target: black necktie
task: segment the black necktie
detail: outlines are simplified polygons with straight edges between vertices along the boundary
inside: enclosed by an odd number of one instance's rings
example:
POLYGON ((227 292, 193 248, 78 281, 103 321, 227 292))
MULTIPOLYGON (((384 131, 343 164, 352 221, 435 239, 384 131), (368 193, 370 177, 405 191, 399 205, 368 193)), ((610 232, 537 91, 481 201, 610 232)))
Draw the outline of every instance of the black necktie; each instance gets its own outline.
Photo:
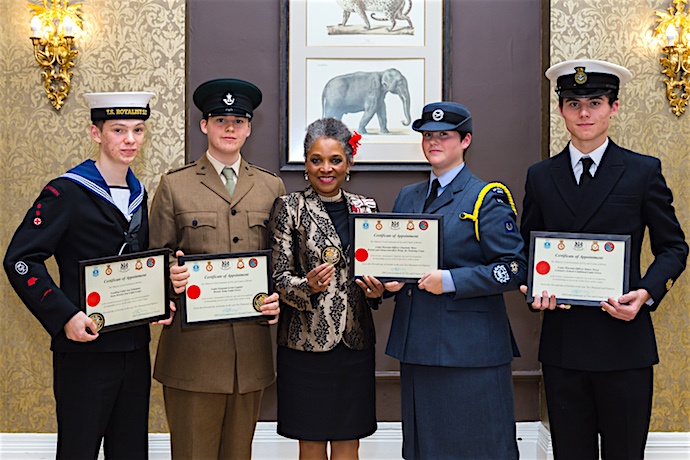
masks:
POLYGON ((583 167, 583 170, 580 179, 579 186, 582 193, 584 194, 589 186, 593 178, 590 172, 590 169, 594 162, 590 157, 585 156, 581 158, 581 162, 583 167))
POLYGON ((434 179, 432 183, 431 190, 425 202, 423 210, 426 211, 426 210, 430 205, 437 197, 438 188, 440 187, 440 183, 439 183, 438 179, 434 179))

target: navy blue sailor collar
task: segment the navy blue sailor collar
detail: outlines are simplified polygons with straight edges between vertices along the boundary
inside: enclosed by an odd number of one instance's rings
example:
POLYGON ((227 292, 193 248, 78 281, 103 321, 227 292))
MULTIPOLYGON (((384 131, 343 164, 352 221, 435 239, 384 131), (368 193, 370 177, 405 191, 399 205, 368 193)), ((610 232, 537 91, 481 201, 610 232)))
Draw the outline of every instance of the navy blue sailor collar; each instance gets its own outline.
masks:
MULTIPOLYGON (((70 180, 78 184, 100 198, 117 207, 111 195, 109 187, 95 165, 95 161, 89 159, 71 169, 60 177, 70 180)), ((145 189, 142 183, 137 179, 129 167, 126 176, 126 182, 130 191, 130 195, 128 209, 129 214, 132 215, 140 207, 143 202, 145 189)))

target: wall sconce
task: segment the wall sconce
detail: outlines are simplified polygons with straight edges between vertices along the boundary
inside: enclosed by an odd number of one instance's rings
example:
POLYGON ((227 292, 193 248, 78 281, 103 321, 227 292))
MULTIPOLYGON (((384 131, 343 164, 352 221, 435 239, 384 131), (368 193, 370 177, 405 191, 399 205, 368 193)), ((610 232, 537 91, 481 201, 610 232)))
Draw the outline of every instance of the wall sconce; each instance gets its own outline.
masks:
POLYGON ((661 73, 667 77, 663 80, 666 85, 666 95, 673 113, 678 117, 684 113, 690 97, 690 49, 688 45, 688 33, 690 33, 690 18, 684 10, 688 0, 673 0, 674 6, 668 8, 668 12, 654 12, 658 17, 659 23, 654 31, 654 35, 664 40, 665 45, 662 50, 663 55, 660 59, 662 69, 661 73))
POLYGON ((31 21, 31 38, 34 48, 34 56, 42 70, 41 74, 44 78, 44 86, 48 99, 57 111, 61 108, 70 90, 72 73, 70 69, 74 66, 74 60, 78 53, 74 46, 75 33, 81 32, 81 4, 68 5, 69 0, 43 0, 43 6, 29 3, 29 6, 33 13, 33 17, 31 21))

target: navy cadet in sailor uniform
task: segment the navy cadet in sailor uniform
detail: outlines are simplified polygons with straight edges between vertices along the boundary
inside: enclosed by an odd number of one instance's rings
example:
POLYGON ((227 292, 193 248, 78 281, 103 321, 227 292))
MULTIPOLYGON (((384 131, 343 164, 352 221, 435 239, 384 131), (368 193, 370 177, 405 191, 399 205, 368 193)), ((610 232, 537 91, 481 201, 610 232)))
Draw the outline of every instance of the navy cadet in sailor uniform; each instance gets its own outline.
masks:
POLYGON ((619 110, 618 89, 633 77, 626 68, 604 61, 582 59, 562 62, 547 69, 546 76, 556 84, 560 112, 572 139, 560 153, 529 168, 520 230, 529 246, 530 231, 543 231, 630 235, 630 291, 618 298, 602 299, 601 307, 556 304, 556 297, 546 292, 537 294, 531 308, 544 311, 539 353, 542 365, 554 454, 559 459, 598 459, 600 434, 603 459, 643 459, 652 406, 653 365, 659 362, 651 316, 686 265, 688 246, 672 205, 672 194, 663 177, 659 159, 633 152, 617 145, 608 137, 609 121, 619 110), (646 227, 655 259, 645 273, 641 275, 640 256, 646 227))
POLYGON ((443 216, 443 267, 423 276, 418 283, 386 283, 387 290, 396 291, 395 308, 386 353, 401 361, 401 396, 403 431, 403 455, 405 459, 512 459, 518 456, 515 427, 511 366, 514 350, 511 332, 502 293, 518 288, 526 279, 526 263, 523 253, 523 241, 516 227, 516 213, 510 191, 501 183, 486 183, 471 173, 464 161, 464 155, 472 140, 472 119, 468 108, 453 102, 437 102, 424 107, 421 119, 414 121, 413 129, 422 133, 422 148, 433 169, 429 180, 404 187, 394 201, 393 212, 439 214, 443 216))
POLYGON ((51 348, 53 352, 54 388, 58 426, 57 457, 68 459, 96 459, 103 438, 106 458, 146 459, 148 455, 148 419, 150 380, 149 325, 98 333, 98 326, 80 308, 79 261, 140 251, 148 249, 147 195, 143 185, 128 167, 138 154, 144 139, 145 121, 149 116, 148 102, 154 93, 92 93, 84 95, 91 106, 91 136, 99 146, 98 159, 85 161, 46 185, 18 228, 8 248, 3 266, 17 294, 51 336, 51 348), (50 256, 54 256, 60 272, 60 287, 55 283, 44 262, 50 256))
MULTIPOLYGON (((208 141, 208 150, 198 161, 171 171, 161 177, 151 208, 151 244, 155 247, 166 247, 188 255, 256 251, 270 248, 267 227, 270 211, 276 197, 286 193, 281 179, 271 172, 247 162, 243 145, 251 133, 253 113, 262 100, 262 93, 255 85, 239 79, 218 79, 203 83, 194 92, 193 101, 203 115, 200 126, 208 141)), ((154 369, 154 378, 163 384, 167 418, 170 429, 173 459, 250 458, 252 440, 263 392, 275 379, 270 328, 265 322, 247 322, 189 327, 182 330, 179 314, 170 326, 162 331, 154 369)), ((186 285, 187 265, 170 267, 172 276, 179 276, 179 283, 173 282, 176 292, 182 294, 186 285)), ((274 293, 266 299, 262 308, 265 316, 279 313, 278 294, 274 293)))

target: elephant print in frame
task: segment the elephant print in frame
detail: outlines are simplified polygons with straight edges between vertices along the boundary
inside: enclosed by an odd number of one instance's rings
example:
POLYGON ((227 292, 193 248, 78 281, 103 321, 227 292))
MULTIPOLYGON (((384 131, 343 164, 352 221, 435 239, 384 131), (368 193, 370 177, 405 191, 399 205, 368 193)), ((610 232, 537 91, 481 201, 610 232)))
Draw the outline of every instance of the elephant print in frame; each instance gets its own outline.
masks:
POLYGON ((363 136, 354 169, 362 170, 429 169, 420 145, 420 135, 411 129, 411 121, 417 117, 426 103, 444 99, 450 86, 449 68, 443 64, 450 52, 446 17, 449 13, 449 0, 281 0, 281 114, 281 145, 284 150, 281 160, 281 170, 298 170, 303 168, 304 158, 302 144, 306 125, 321 117, 332 117, 340 119, 363 136), (361 14, 366 13, 368 27, 361 14))
MULTIPOLYGON (((404 72, 394 67, 378 70, 377 68, 392 63, 378 60, 360 62, 358 68, 373 70, 337 74, 330 78, 331 73, 342 67, 343 62, 318 60, 314 62, 308 62, 308 66, 316 69, 308 74, 315 88, 322 87, 320 101, 313 100, 316 93, 307 95, 307 118, 333 117, 342 120, 352 129, 371 136, 373 142, 395 142, 404 141, 406 136, 419 137, 411 129, 411 107, 414 107, 414 114, 421 113, 423 103, 419 93, 410 94, 410 81, 404 74, 410 75, 413 89, 423 84, 423 64, 422 60, 394 61, 404 72), (320 113, 315 105, 320 102, 320 113), (384 141, 381 136, 388 137, 384 141), (323 85, 325 79, 329 80, 323 85)), ((345 61, 346 66, 354 61, 345 61)))

